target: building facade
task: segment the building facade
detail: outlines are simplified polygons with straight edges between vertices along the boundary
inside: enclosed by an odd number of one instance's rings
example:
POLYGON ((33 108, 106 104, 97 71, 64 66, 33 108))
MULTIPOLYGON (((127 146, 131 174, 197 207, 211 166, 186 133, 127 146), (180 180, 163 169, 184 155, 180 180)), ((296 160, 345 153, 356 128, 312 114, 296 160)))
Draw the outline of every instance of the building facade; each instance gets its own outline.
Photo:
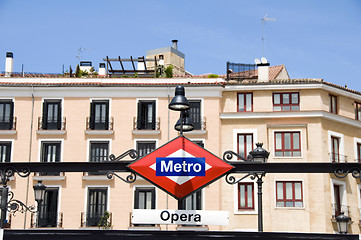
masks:
MULTIPOLYGON (((178 85, 185 85, 186 95, 191 105, 190 115, 195 125, 195 130, 184 135, 219 157, 228 149, 246 157, 248 152, 255 148, 255 143, 262 142, 264 148, 270 152, 269 162, 352 162, 361 160, 361 93, 316 79, 279 79, 280 74, 288 76, 283 68, 269 67, 269 79, 253 79, 233 82, 222 79, 177 78, 173 79, 41 78, 2 78, 0 82, 0 146, 2 162, 99 162, 108 160, 110 154, 118 155, 130 149, 136 149, 142 157, 179 135, 173 127, 179 117, 178 113, 168 110, 168 104, 174 95, 174 88, 178 85)), ((170 230, 183 229, 245 231, 257 231, 257 198, 255 182, 248 178, 235 185, 229 185, 222 178, 184 200, 186 209, 229 211, 231 223, 227 226, 200 226, 132 225, 131 220, 132 209, 177 209, 177 201, 159 189, 140 178, 130 185, 116 178, 110 179, 103 172, 75 173, 59 173, 45 172, 34 174, 26 179, 15 176, 8 184, 15 197, 29 205, 34 203, 32 187, 40 179, 47 187, 45 198, 39 207, 39 214, 18 214, 8 217, 10 228, 49 228, 80 229, 97 228, 100 220, 109 214, 112 229, 149 229, 170 230)), ((351 233, 360 233, 359 223, 361 202, 360 198, 361 182, 350 176, 340 180, 331 174, 266 174, 263 186, 263 201, 264 231, 279 231, 332 233, 337 231, 335 217, 342 212, 351 217, 351 233)))

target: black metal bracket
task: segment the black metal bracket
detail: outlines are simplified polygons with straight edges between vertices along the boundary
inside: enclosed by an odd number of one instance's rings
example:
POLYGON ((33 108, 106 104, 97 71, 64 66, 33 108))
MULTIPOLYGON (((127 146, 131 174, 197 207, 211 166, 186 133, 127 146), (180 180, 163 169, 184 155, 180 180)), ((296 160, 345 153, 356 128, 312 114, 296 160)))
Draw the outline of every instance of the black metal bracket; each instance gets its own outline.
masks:
MULTIPOLYGON (((114 154, 111 154, 109 157, 110 161, 116 162, 114 161, 119 161, 125 157, 129 155, 134 161, 139 159, 140 155, 139 155, 138 151, 134 150, 135 149, 131 149, 123 153, 117 157, 116 158, 114 154)), ((126 183, 132 183, 136 181, 136 174, 134 173, 129 169, 130 175, 128 175, 125 179, 117 174, 113 171, 108 171, 107 176, 108 179, 112 179, 114 175, 115 176, 120 179, 126 183)))
POLYGON ((232 151, 228 150, 230 151, 225 151, 223 155, 223 159, 224 161, 228 161, 232 160, 233 156, 233 155, 237 157, 237 158, 242 160, 246 162, 250 162, 252 160, 252 156, 250 155, 247 156, 247 158, 245 158, 242 156, 238 154, 233 151, 232 151))
POLYGON ((12 177, 17 173, 20 177, 24 178, 29 176, 31 172, 29 167, 23 167, 22 170, 19 170, 14 167, 9 167, 4 170, 1 170, 0 168, 0 184, 5 187, 10 179, 12 177))
POLYGON ((36 213, 36 209, 35 206, 27 206, 22 202, 18 200, 14 199, 13 200, 14 194, 12 191, 9 191, 10 200, 8 202, 7 206, 8 212, 14 215, 15 217, 15 213, 18 212, 23 213, 27 211, 31 212, 32 213, 36 213))
POLYGON ((351 168, 346 169, 342 168, 336 168, 333 173, 338 178, 345 178, 350 172, 352 175, 355 179, 359 179, 361 182, 361 176, 360 172, 361 172, 360 168, 353 167, 351 168))
POLYGON ((236 184, 249 177, 253 180, 257 178, 257 180, 262 179, 265 175, 265 173, 263 172, 247 172, 247 175, 246 175, 239 179, 236 179, 236 177, 229 175, 234 173, 230 172, 225 177, 225 179, 227 183, 232 185, 236 184))

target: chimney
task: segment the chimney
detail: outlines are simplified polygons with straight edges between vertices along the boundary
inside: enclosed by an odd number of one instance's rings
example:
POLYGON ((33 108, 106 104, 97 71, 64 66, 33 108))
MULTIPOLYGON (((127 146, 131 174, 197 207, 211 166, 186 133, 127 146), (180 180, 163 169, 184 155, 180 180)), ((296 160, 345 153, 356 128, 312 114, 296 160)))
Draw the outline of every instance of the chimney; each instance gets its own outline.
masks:
POLYGON ((13 53, 11 52, 7 52, 6 54, 5 71, 5 77, 11 77, 11 75, 13 71, 13 53))
POLYGON ((177 48, 177 44, 178 40, 172 40, 173 46, 174 49, 179 50, 177 48))
POLYGON ((101 76, 105 76, 106 74, 105 63, 99 63, 99 70, 98 75, 101 76))
POLYGON ((262 56, 261 60, 257 59, 255 61, 258 68, 258 82, 269 82, 269 69, 270 63, 268 63, 267 59, 263 57, 262 56))

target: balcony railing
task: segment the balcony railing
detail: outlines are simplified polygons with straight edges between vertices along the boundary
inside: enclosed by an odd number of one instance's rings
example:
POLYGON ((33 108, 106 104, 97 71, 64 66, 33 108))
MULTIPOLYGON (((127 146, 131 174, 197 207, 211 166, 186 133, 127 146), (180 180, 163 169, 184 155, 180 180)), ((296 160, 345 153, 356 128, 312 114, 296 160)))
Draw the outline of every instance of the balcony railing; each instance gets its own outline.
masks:
POLYGON ((66 118, 64 117, 61 119, 63 120, 59 119, 52 121, 48 121, 47 118, 42 117, 38 117, 38 130, 65 130, 66 128, 66 118))
POLYGON ((91 116, 86 118, 86 129, 89 130, 113 130, 114 120, 114 118, 112 117, 109 118, 108 121, 101 119, 97 119, 91 116))
POLYGON ((0 121, 0 130, 16 130, 17 117, 13 117, 9 119, 4 121, 0 121))
POLYGON ((136 117, 134 117, 133 120, 133 130, 160 130, 160 118, 158 117, 155 122, 156 123, 147 123, 143 122, 139 119, 136 117))
MULTIPOLYGON (((81 215, 81 227, 98 227, 99 221, 103 218, 104 218, 105 213, 91 212, 82 212, 81 215)), ((108 221, 109 226, 112 226, 112 214, 113 213, 109 212, 109 216, 108 221)))
POLYGON ((346 155, 342 155, 337 153, 331 153, 333 152, 329 153, 329 158, 331 162, 336 163, 343 162, 347 162, 347 157, 346 155))
POLYGON ((31 220, 30 224, 31 224, 30 228, 62 228, 63 220, 63 213, 61 212, 41 212, 39 213, 32 213, 31 216, 31 220))
POLYGON ((332 215, 332 219, 334 219, 343 212, 345 216, 350 216, 349 210, 349 206, 343 205, 332 204, 332 210, 333 208, 332 215))
POLYGON ((203 117, 200 122, 193 122, 194 128, 194 130, 198 130, 205 131, 206 129, 206 117, 203 117))

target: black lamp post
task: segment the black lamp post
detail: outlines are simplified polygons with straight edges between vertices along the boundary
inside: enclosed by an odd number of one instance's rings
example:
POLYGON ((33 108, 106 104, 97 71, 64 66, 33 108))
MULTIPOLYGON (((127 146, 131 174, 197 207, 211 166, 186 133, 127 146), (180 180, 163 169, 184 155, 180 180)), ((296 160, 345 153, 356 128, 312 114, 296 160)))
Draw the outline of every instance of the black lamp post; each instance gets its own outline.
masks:
POLYGON ((336 221, 338 226, 339 233, 342 234, 347 234, 348 232, 348 227, 349 223, 351 220, 351 218, 345 215, 344 216, 344 212, 340 212, 342 213, 336 217, 336 221))
MULTIPOLYGON (((263 182, 262 179, 265 175, 265 173, 263 172, 249 172, 248 174, 240 179, 237 180, 232 176, 227 175, 226 178, 227 183, 232 184, 236 184, 248 177, 249 177, 253 180, 257 178, 258 193, 258 230, 259 232, 263 232, 263 222, 262 199, 262 186, 263 182)), ((233 155, 237 156, 239 160, 240 159, 246 162, 265 163, 267 162, 270 153, 264 149, 262 148, 263 144, 264 143, 256 143, 256 148, 248 153, 250 154, 245 158, 232 151, 226 151, 223 155, 223 159, 227 161, 232 159, 232 155, 233 155)))

